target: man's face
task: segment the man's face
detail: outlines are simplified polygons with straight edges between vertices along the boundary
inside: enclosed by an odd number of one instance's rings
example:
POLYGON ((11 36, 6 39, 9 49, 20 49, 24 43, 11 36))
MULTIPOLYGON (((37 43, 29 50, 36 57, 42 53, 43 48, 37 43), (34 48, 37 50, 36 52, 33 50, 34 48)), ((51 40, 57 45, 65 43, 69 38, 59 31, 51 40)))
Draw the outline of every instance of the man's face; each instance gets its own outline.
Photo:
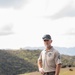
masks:
POLYGON ((53 40, 44 40, 44 44, 47 48, 48 47, 51 45, 52 41, 53 40))

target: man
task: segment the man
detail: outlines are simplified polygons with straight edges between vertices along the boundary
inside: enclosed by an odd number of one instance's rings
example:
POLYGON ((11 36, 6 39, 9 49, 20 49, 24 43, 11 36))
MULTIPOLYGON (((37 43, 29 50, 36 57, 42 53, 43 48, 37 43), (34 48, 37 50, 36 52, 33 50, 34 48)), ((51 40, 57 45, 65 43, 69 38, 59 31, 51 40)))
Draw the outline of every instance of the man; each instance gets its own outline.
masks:
POLYGON ((60 70, 61 66, 61 62, 60 53, 58 51, 53 48, 53 46, 51 46, 52 40, 50 35, 49 34, 45 34, 47 35, 44 35, 42 39, 43 39, 45 47, 46 47, 40 54, 40 55, 38 59, 38 67, 41 74, 46 75, 59 75, 60 70))

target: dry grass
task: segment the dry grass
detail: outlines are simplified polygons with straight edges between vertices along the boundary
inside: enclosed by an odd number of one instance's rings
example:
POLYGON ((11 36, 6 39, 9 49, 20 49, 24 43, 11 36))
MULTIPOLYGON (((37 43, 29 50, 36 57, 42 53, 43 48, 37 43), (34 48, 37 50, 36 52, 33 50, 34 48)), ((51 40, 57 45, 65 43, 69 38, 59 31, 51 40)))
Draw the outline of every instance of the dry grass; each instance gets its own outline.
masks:
POLYGON ((60 74, 61 75, 75 75, 75 68, 70 68, 74 70, 73 71, 69 71, 69 68, 64 68, 66 69, 61 69, 60 74))
MULTIPOLYGON (((73 69, 73 71, 69 71, 69 68, 63 68, 62 70, 61 68, 60 75, 75 75, 75 68, 71 68, 73 69)), ((20 74, 21 75, 42 75, 38 72, 32 72, 32 73, 20 74)))

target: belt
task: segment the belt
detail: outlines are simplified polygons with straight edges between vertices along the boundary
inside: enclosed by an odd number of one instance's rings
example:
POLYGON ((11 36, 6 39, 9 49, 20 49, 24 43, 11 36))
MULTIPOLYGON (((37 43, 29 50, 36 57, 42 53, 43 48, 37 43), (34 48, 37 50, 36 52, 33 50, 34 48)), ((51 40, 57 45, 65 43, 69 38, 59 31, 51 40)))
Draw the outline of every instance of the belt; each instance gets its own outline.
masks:
POLYGON ((54 71, 50 72, 46 72, 43 74, 51 74, 56 72, 54 71))

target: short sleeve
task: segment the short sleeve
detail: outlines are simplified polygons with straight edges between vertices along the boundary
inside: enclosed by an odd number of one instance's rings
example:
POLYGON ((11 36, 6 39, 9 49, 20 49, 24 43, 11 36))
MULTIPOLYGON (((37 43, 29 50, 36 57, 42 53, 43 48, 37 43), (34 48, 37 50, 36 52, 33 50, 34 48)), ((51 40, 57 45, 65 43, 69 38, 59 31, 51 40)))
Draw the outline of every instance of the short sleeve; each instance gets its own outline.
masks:
POLYGON ((38 61, 42 61, 42 51, 39 56, 38 61))
POLYGON ((62 64, 61 60, 61 56, 59 52, 56 52, 55 55, 55 64, 57 65, 58 64, 62 64))

